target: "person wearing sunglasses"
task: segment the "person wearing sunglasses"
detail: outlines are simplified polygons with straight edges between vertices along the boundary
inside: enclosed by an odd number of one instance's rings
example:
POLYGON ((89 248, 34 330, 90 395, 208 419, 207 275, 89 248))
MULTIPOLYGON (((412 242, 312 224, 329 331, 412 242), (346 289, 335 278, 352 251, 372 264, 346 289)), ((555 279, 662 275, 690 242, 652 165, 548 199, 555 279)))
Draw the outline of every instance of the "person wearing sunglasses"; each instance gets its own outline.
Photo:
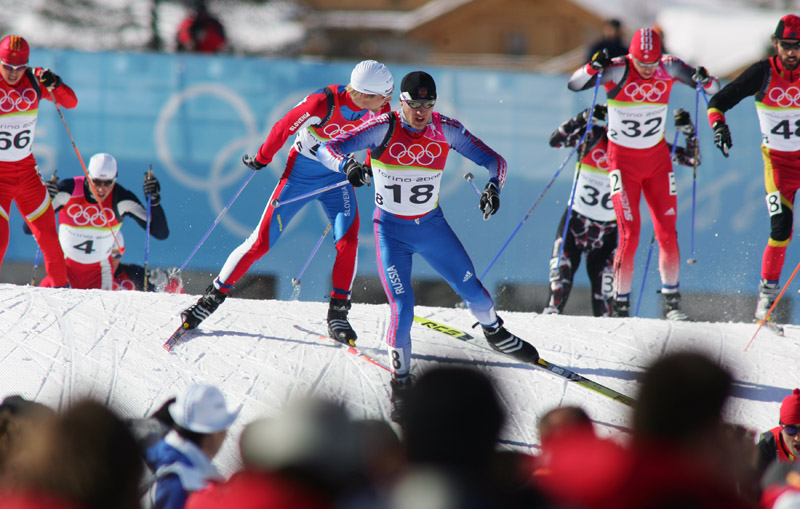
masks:
POLYGON ((779 415, 779 425, 761 434, 757 444, 757 457, 756 468, 759 478, 773 462, 794 462, 800 460, 800 389, 796 388, 782 400, 779 415))
POLYGON ((394 89, 394 79, 386 65, 373 60, 364 60, 352 69, 348 85, 329 85, 308 95, 280 119, 271 129, 269 135, 256 154, 243 156, 243 163, 252 170, 259 170, 268 165, 290 136, 295 137, 281 176, 267 203, 257 227, 249 237, 229 255, 219 274, 198 301, 181 313, 184 329, 193 329, 218 308, 238 281, 253 264, 268 253, 297 213, 310 202, 319 201, 333 229, 336 252, 327 320, 329 337, 342 343, 353 345, 358 336, 347 319, 351 304, 351 293, 357 266, 359 217, 354 186, 362 185, 361 181, 328 170, 317 160, 317 152, 320 145, 337 134, 354 128, 370 117, 391 110, 389 105, 394 89), (286 201, 304 195, 309 195, 276 208, 272 203, 286 201), (340 185, 314 195, 316 189, 340 185))
POLYGON ((699 84, 709 95, 719 91, 719 82, 702 67, 691 67, 676 57, 662 53, 661 36, 651 28, 642 28, 633 35, 627 55, 611 59, 603 52, 596 53, 589 62, 574 72, 568 82, 568 88, 575 92, 604 86, 608 100, 608 150, 611 196, 617 220, 619 241, 614 263, 614 298, 612 317, 630 317, 631 297, 635 253, 638 247, 641 226, 640 201, 643 194, 649 208, 659 246, 659 267, 662 285, 662 317, 672 320, 688 320, 688 316, 680 308, 679 278, 680 258, 676 227, 677 203, 672 162, 665 138, 670 92, 676 82, 693 88, 699 84))
MULTIPOLYGON (((67 275, 72 288, 114 290, 119 261, 114 256, 123 252, 124 244, 121 233, 124 218, 129 216, 145 230, 147 226, 147 210, 140 200, 128 189, 117 183, 118 170, 116 158, 107 153, 97 153, 90 158, 87 170, 89 177, 81 176, 46 182, 51 195, 52 205, 59 218, 58 235, 66 261, 67 275)), ((144 172, 143 193, 151 197, 150 236, 160 240, 166 239, 169 234, 167 220, 161 202, 159 181, 149 172, 144 172)), ((53 280, 47 276, 41 281, 40 286, 54 286, 53 280)))
POLYGON ((30 49, 25 39, 16 35, 9 35, 0 40, 0 262, 1 266, 9 243, 9 229, 8 216, 13 201, 31 229, 43 254, 45 270, 55 286, 65 287, 69 286, 63 252, 59 243, 56 229, 55 216, 47 191, 38 171, 37 163, 32 151, 40 103, 43 98, 56 103, 65 108, 75 108, 78 102, 75 93, 54 73, 48 69, 28 66, 30 49))
POLYGON ((459 121, 434 111, 437 95, 436 85, 432 76, 422 70, 406 74, 401 83, 400 109, 378 117, 350 131, 341 133, 319 148, 318 159, 331 170, 365 182, 375 178, 375 204, 373 226, 378 247, 377 260, 381 282, 390 304, 391 314, 386 339, 392 370, 392 420, 402 421, 403 398, 410 388, 411 328, 414 318, 414 297, 411 278, 413 253, 419 254, 444 278, 465 302, 482 327, 483 333, 493 348, 525 362, 536 363, 539 357, 534 347, 508 331, 496 313, 493 300, 476 275, 475 268, 463 246, 447 222, 439 205, 439 190, 448 152, 452 149, 488 171, 489 179, 480 198, 479 207, 486 219, 498 211, 507 168, 505 159, 466 129, 459 121), (371 150, 371 164, 358 162, 347 155, 366 149, 371 150))
POLYGON ((767 209, 770 225, 770 234, 762 256, 758 299, 755 312, 756 320, 764 320, 780 292, 780 278, 793 229, 793 208, 795 195, 800 185, 800 17, 791 13, 781 18, 771 38, 775 54, 751 65, 710 100, 708 107, 708 120, 714 131, 714 143, 727 158, 732 146, 731 132, 724 114, 746 97, 753 96, 761 131, 761 149, 764 161, 764 179, 767 209))

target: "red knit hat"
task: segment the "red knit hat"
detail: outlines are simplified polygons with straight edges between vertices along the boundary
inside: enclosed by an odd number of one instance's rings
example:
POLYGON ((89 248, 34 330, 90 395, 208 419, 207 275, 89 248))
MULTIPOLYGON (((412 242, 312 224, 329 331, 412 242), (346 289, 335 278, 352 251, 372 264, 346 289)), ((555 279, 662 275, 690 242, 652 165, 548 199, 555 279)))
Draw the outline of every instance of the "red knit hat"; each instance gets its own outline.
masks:
POLYGON ((800 425, 800 389, 795 388, 791 395, 784 398, 780 409, 780 423, 786 425, 800 425))
POLYGON ((629 50, 630 55, 640 62, 645 63, 655 63, 660 59, 662 52, 661 36, 651 28, 644 28, 637 31, 632 38, 629 50))
POLYGON ((781 39, 800 40, 800 17, 792 13, 781 18, 776 28, 775 37, 780 40, 781 39))
POLYGON ((0 40, 0 60, 5 63, 12 65, 20 65, 27 64, 28 62, 30 50, 29 46, 25 39, 19 36, 11 35, 0 40))

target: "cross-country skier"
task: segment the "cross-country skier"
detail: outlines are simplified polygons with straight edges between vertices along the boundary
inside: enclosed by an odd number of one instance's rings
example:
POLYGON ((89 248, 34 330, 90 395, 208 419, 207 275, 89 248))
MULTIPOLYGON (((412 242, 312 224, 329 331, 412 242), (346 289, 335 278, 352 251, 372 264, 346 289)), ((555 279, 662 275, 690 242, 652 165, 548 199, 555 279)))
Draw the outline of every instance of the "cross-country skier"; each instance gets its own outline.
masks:
POLYGON ((270 250, 294 216, 309 202, 319 199, 333 228, 337 254, 333 268, 331 297, 327 319, 331 338, 346 344, 353 344, 357 337, 347 318, 350 307, 351 290, 356 271, 359 222, 358 208, 353 187, 349 184, 275 208, 272 204, 274 200, 285 201, 317 189, 343 181, 348 178, 343 173, 330 171, 316 159, 319 145, 339 133, 350 130, 372 115, 390 110, 389 104, 394 88, 393 78, 387 66, 373 60, 361 61, 354 69, 348 86, 330 85, 309 95, 277 122, 255 156, 244 155, 243 162, 253 170, 260 170, 268 164, 290 135, 296 134, 284 172, 269 199, 258 226, 245 241, 230 254, 218 276, 196 303, 181 313, 184 329, 193 329, 219 307, 235 284, 253 264, 270 250))
POLYGON ((341 134, 320 148, 318 157, 328 168, 346 174, 348 179, 357 185, 369 182, 373 175, 375 180, 375 206, 373 220, 377 248, 377 261, 381 281, 390 304, 391 316, 386 338, 393 372, 391 383, 393 408, 392 419, 402 418, 402 398, 410 387, 411 331, 414 315, 414 296, 411 285, 412 255, 419 254, 440 273, 465 302, 482 327, 485 337, 494 349, 514 356, 525 362, 537 362, 539 353, 533 346, 510 333, 496 314, 492 298, 475 275, 475 269, 464 248, 448 224, 439 205, 439 189, 446 160, 451 148, 489 171, 490 178, 480 198, 480 208, 487 217, 498 210, 507 167, 503 158, 470 132, 457 120, 445 116, 433 110, 437 97, 435 80, 426 72, 416 71, 406 75, 401 82, 400 109, 372 120, 351 131, 341 134), (358 162, 347 154, 370 148, 372 166, 358 162))
MULTIPOLYGON (((607 127, 598 124, 606 119, 607 109, 606 105, 596 105, 594 112, 592 130, 587 134, 583 144, 578 149, 579 158, 583 156, 577 164, 578 180, 575 186, 575 199, 572 209, 563 249, 561 247, 567 212, 566 209, 557 229, 550 266, 550 302, 543 312, 547 314, 558 314, 563 313, 582 255, 586 254, 586 266, 591 286, 593 315, 598 316, 610 316, 613 299, 613 263, 617 246, 617 224, 611 198, 611 186, 608 174, 609 164, 607 153, 607 127)), ((588 109, 559 126, 551 135, 549 142, 552 147, 575 147, 588 126, 588 109)), ((687 166, 694 166, 697 141, 689 113, 679 108, 675 113, 675 126, 686 135, 686 147, 675 147, 674 161, 687 166)))
POLYGON ((672 86, 677 81, 693 88, 697 82, 710 94, 719 90, 719 82, 702 67, 693 68, 674 56, 662 54, 660 36, 649 27, 637 31, 631 42, 628 55, 611 59, 603 52, 596 53, 590 62, 575 71, 568 82, 569 89, 577 92, 596 86, 598 73, 603 70, 600 82, 605 88, 608 99, 608 150, 612 199, 619 229, 618 247, 614 264, 615 295, 612 315, 622 317, 629 316, 635 251, 638 246, 641 222, 639 206, 642 193, 649 207, 659 246, 659 267, 662 282, 663 312, 666 319, 687 320, 687 315, 680 309, 679 276, 680 258, 676 232, 677 198, 668 146, 664 139, 669 97, 672 86))
MULTIPOLYGON (((116 159, 108 153, 97 153, 90 158, 87 170, 90 178, 83 176, 64 179, 58 182, 50 180, 46 183, 51 194, 53 206, 59 217, 58 235, 66 260, 68 278, 72 288, 113 290, 114 286, 116 264, 113 251, 123 247, 120 231, 124 218, 129 215, 144 229, 147 224, 147 210, 133 193, 116 182, 118 171, 116 159), (93 189, 101 203, 94 198, 93 189)), ((151 196, 151 218, 150 233, 154 238, 162 240, 168 237, 169 231, 165 213, 161 205, 160 185, 156 177, 144 172, 143 193, 151 196)), ((53 280, 46 276, 39 286, 54 286, 53 280)))
POLYGON ((25 39, 19 36, 11 35, 0 40, 0 138, 0 266, 9 244, 9 217, 11 202, 16 202, 17 207, 32 231, 43 254, 45 270, 56 287, 68 287, 67 272, 55 225, 55 215, 45 186, 38 172, 32 148, 38 115, 40 99, 45 99, 55 102, 65 108, 75 108, 78 101, 72 89, 64 83, 60 77, 48 69, 28 66, 30 49, 25 39))
POLYGON ((782 17, 771 39, 776 54, 753 64, 709 101, 708 117, 715 134, 714 139, 716 145, 727 158, 733 141, 724 114, 746 97, 753 96, 762 134, 762 149, 767 210, 770 217, 770 235, 763 253, 759 294, 755 315, 757 320, 763 320, 779 294, 779 282, 793 228, 793 206, 796 193, 800 185, 800 18, 792 14, 782 17))

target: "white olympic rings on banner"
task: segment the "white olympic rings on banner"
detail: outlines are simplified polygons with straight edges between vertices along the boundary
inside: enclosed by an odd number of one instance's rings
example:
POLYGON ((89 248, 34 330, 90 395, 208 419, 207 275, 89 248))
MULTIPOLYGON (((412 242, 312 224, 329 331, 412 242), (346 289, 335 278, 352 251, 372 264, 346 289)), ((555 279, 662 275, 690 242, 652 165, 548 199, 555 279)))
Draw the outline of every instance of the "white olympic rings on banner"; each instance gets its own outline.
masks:
POLYGON ((434 160, 442 154, 442 147, 436 143, 430 143, 424 146, 418 143, 411 145, 407 147, 400 143, 394 143, 389 148, 389 154, 397 160, 400 165, 410 165, 415 163, 422 166, 426 166, 432 164, 434 160))
POLYGON ((26 111, 37 104, 37 96, 35 91, 31 88, 27 88, 21 92, 17 90, 9 90, 11 91, 0 90, 0 112, 6 113, 14 111, 26 111))
POLYGON ((67 216, 73 219, 76 226, 85 226, 90 225, 96 227, 102 227, 110 224, 114 219, 114 212, 109 208, 103 208, 102 210, 96 205, 89 205, 84 208, 81 204, 75 203, 67 207, 66 212, 67 216))
POLYGON ((658 80, 653 83, 645 83, 639 84, 635 82, 628 83, 623 90, 633 101, 639 102, 648 101, 650 102, 659 100, 669 88, 667 82, 662 80, 658 80))
POLYGON ((771 88, 768 94, 768 98, 776 103, 779 107, 790 107, 788 106, 800 107, 800 89, 796 86, 790 86, 785 90, 779 87, 771 88))

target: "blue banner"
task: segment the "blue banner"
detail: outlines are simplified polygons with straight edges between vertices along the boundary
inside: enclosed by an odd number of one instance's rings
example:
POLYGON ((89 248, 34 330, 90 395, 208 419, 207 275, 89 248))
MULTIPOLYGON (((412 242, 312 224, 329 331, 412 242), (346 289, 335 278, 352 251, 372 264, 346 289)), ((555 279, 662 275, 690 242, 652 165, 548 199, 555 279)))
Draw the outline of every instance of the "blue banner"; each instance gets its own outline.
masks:
MULTIPOLYGON (((142 198, 142 176, 151 164, 161 183, 162 199, 172 234, 167 240, 150 242, 150 267, 179 267, 251 172, 240 162, 243 153, 254 153, 265 139, 272 125, 307 94, 331 83, 347 84, 354 62, 325 63, 312 61, 170 54, 106 53, 33 50, 30 64, 53 69, 75 90, 80 102, 76 109, 62 110, 85 162, 96 152, 109 152, 119 160, 119 183, 142 198)), ((508 159, 509 169, 499 212, 485 223, 478 208, 478 198, 462 175, 471 171, 480 189, 487 179, 487 172, 454 153, 446 166, 440 204, 481 275, 536 200, 569 152, 549 147, 547 139, 557 125, 591 104, 592 90, 574 94, 566 88, 567 76, 504 71, 426 67, 437 81, 437 110, 461 120, 468 129, 508 159)), ((762 254, 770 230, 764 195, 759 126, 751 98, 727 114, 734 142, 731 159, 724 159, 714 146, 702 99, 699 123, 702 163, 698 170, 694 246, 697 265, 681 265, 682 291, 756 294, 762 254)), ((500 283, 546 283, 553 238, 570 192, 575 162, 573 158, 486 276, 484 282, 491 291, 500 283)), ((268 167, 257 173, 186 267, 217 273, 228 255, 255 227, 284 166, 291 140, 268 167)), ((297 216, 272 252, 254 265, 251 272, 276 274, 280 299, 291 295, 291 282, 328 223, 319 205, 310 205, 297 216)), ((45 179, 57 168, 59 179, 84 174, 54 106, 42 103, 34 151, 45 179)), ((303 299, 320 301, 327 295, 335 250, 329 235, 303 277, 303 299)), ((357 190, 361 216, 359 274, 377 276, 371 220, 373 188, 357 190)), ((678 230, 683 259, 691 257, 692 168, 676 166, 679 201, 678 230)), ((32 260, 37 248, 32 238, 22 234, 20 215, 15 210, 11 218, 11 241, 6 259, 32 260)), ((143 264, 145 232, 132 221, 125 222, 126 262, 143 264)), ((652 227, 643 199, 641 238, 633 287, 638 292, 652 227)), ((641 315, 657 316, 660 299, 650 298, 660 282, 653 262, 641 315)), ((684 107, 694 115, 695 90, 676 84, 669 108, 684 107)), ((788 248, 784 279, 790 274, 798 257, 794 244, 788 248)), ((414 269, 416 277, 438 277, 420 258, 414 269)), ((398 85, 404 74, 416 68, 388 63, 398 85)), ((589 285, 581 267, 575 285, 589 285)), ((602 90, 597 101, 606 101, 602 90)))

